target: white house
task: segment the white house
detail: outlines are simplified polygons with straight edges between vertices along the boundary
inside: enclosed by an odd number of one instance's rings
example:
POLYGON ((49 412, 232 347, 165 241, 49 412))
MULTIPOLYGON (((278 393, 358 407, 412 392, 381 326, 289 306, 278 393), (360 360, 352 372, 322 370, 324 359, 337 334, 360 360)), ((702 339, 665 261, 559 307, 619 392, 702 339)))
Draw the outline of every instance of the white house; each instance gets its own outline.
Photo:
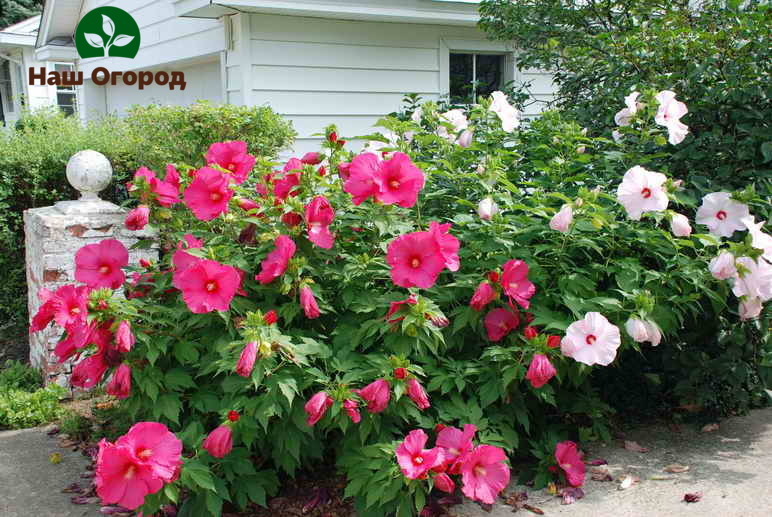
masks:
MULTIPOLYGON (((299 134, 295 149, 298 153, 316 147, 319 138, 311 135, 336 122, 344 136, 372 133, 372 123, 385 114, 399 109, 404 93, 417 93, 427 100, 448 96, 458 99, 498 89, 509 81, 531 81, 534 100, 549 101, 553 90, 550 74, 538 71, 520 72, 516 66, 516 52, 505 43, 489 41, 477 27, 477 1, 423 0, 219 0, 51 0, 47 0, 36 42, 36 59, 50 63, 64 60, 73 63, 86 80, 76 93, 81 117, 90 117, 107 112, 123 112, 132 104, 154 102, 185 105, 201 98, 216 103, 267 105, 291 120, 299 134), (110 4, 129 12, 140 27, 141 47, 134 59, 118 57, 79 59, 72 42, 78 21, 91 9, 110 4), (185 72, 185 91, 155 84, 140 91, 136 85, 96 85, 89 77, 98 66, 113 71, 185 72)), ((527 115, 539 112, 536 103, 527 115)))

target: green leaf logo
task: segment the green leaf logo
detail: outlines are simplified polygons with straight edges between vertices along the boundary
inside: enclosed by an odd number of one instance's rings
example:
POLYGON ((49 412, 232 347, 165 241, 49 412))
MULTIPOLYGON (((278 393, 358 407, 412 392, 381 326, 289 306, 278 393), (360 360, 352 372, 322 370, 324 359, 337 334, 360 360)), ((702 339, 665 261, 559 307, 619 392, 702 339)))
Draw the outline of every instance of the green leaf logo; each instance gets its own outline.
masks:
POLYGON ((117 57, 134 58, 139 50, 140 42, 140 32, 137 23, 129 13, 117 7, 105 6, 91 10, 82 18, 77 27, 75 37, 75 45, 81 59, 99 57, 117 57))

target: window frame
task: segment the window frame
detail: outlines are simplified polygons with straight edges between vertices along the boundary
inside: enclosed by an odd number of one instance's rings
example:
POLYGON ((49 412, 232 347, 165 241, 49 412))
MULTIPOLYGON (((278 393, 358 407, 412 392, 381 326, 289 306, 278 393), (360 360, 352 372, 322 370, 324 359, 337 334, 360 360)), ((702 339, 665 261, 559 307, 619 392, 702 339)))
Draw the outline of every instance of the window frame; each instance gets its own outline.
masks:
POLYGON ((450 100, 450 54, 495 55, 504 55, 504 64, 502 74, 503 85, 517 80, 517 73, 515 63, 515 52, 511 45, 503 42, 482 40, 469 40, 440 38, 440 97, 450 100))
MULTIPOLYGON (((55 86, 55 102, 56 106, 68 115, 74 116, 78 116, 79 112, 79 97, 77 85, 73 85, 69 86, 55 86), (59 103, 59 95, 60 93, 73 95, 73 101, 72 105, 73 112, 69 113, 63 109, 63 105, 59 103)), ((55 71, 57 66, 64 66, 69 68, 67 72, 77 73, 77 68, 74 62, 53 62, 52 64, 55 71)))

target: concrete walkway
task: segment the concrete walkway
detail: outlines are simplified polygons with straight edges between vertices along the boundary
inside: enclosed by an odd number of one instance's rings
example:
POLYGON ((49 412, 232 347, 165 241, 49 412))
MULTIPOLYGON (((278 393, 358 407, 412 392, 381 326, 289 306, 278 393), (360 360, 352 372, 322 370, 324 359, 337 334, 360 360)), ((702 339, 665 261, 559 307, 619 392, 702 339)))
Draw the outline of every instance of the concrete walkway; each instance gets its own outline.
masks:
POLYGON ((100 515, 98 506, 74 505, 69 501, 74 494, 61 493, 63 489, 73 483, 79 483, 84 486, 91 482, 81 478, 89 461, 80 453, 59 447, 57 438, 47 436, 45 428, 34 428, 25 430, 0 432, 0 517, 79 517, 100 515), (60 453, 62 462, 56 464, 50 463, 51 453, 60 453))
MULTIPOLYGON (((627 451, 618 443, 595 445, 587 458, 601 457, 609 461, 608 469, 615 478, 628 473, 642 480, 623 491, 618 490, 618 481, 600 482, 588 479, 585 485, 586 498, 564 507, 558 498, 541 491, 530 491, 528 502, 549 515, 570 515, 574 517, 676 517, 680 516, 719 517, 772 517, 772 407, 723 422, 718 430, 705 434, 685 425, 679 433, 663 427, 649 427, 630 432, 625 438, 650 449, 646 454, 627 451), (663 467, 672 464, 689 466, 689 472, 678 474, 663 473, 663 467), (681 500, 686 492, 703 492, 701 502, 687 504, 681 500), (670 478, 655 481, 652 476, 670 478)), ((78 517, 99 515, 97 506, 77 506, 70 503, 71 494, 63 494, 60 490, 75 482, 85 484, 88 480, 80 479, 87 462, 83 455, 58 447, 57 439, 46 436, 44 428, 0 432, 0 517, 78 517), (62 454, 62 462, 54 465, 48 460, 53 451, 62 454)), ((473 503, 450 509, 456 517, 512 517, 512 507, 499 503, 489 514, 473 503)), ((535 515, 521 509, 518 514, 524 517, 535 515)), ((512 487, 511 491, 525 487, 512 487)))

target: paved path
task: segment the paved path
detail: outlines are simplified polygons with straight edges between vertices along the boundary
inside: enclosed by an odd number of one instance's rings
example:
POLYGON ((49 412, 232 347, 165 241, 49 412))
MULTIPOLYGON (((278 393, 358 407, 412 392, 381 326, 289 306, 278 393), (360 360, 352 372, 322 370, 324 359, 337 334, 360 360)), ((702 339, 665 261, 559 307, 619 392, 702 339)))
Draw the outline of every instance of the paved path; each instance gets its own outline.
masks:
POLYGON ((81 479, 81 474, 85 472, 87 460, 80 452, 75 452, 59 447, 57 438, 48 437, 43 427, 17 431, 0 431, 0 517, 79 517, 100 515, 97 506, 84 506, 71 504, 70 499, 74 494, 63 494, 61 490, 73 483, 87 484, 88 480, 81 479), (51 453, 60 453, 62 459, 59 464, 52 464, 49 460, 51 453))
MULTIPOLYGON (((683 426, 681 432, 675 433, 664 427, 650 427, 630 432, 625 438, 650 449, 647 453, 630 452, 614 442, 605 447, 595 445, 587 457, 608 459, 610 473, 616 477, 628 473, 641 478, 641 482, 623 491, 617 489, 619 483, 588 480, 585 485, 585 498, 571 505, 562 506, 559 499, 539 490, 529 494, 529 503, 543 510, 547 516, 562 515, 577 517, 772 517, 772 408, 753 411, 750 415, 723 421, 717 431, 702 433, 689 426, 683 426), (662 468, 675 463, 691 467, 686 474, 666 474, 662 468), (701 502, 688 504, 681 501, 686 492, 703 492, 701 502), (674 477, 669 480, 650 480, 651 475, 674 477)), ((484 512, 474 504, 468 503, 452 512, 459 517, 513 517, 512 507, 497 503, 491 513, 484 512)), ((515 516, 534 517, 533 513, 521 509, 515 516)))
MULTIPOLYGON (((650 449, 646 454, 624 450, 620 444, 598 445, 589 453, 589 458, 602 457, 608 460, 611 475, 632 474, 643 480, 624 491, 617 490, 618 482, 599 482, 588 480, 585 487, 586 497, 572 505, 562 506, 559 499, 540 491, 530 493, 529 502, 544 511, 546 515, 569 515, 573 517, 772 517, 772 407, 722 422, 718 431, 702 434, 685 425, 679 434, 662 427, 649 427, 630 432, 626 438, 650 449), (690 471, 680 474, 665 474, 661 469, 673 463, 689 465, 690 471), (702 501, 691 504, 681 502, 685 492, 703 492, 702 501), (652 475, 674 477, 668 480, 651 480, 652 475)), ((43 429, 0 432, 0 517, 78 517, 99 515, 96 508, 69 504, 70 494, 62 494, 61 489, 74 482, 80 482, 87 461, 82 455, 58 447, 56 439, 48 437, 43 429), (52 452, 63 454, 61 464, 50 464, 49 457, 52 452)), ((451 511, 458 517, 512 517, 512 508, 498 503, 489 514, 470 502, 451 511)), ((534 516, 529 511, 519 510, 520 517, 534 516)))

